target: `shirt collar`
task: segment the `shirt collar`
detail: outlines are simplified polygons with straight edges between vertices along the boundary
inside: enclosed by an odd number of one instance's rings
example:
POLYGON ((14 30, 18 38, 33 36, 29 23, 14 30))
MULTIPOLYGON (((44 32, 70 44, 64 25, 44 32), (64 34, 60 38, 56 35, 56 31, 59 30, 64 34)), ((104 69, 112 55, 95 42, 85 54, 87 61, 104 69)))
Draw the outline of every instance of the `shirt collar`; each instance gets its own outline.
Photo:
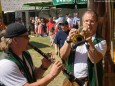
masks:
POLYGON ((96 34, 95 33, 92 37, 92 42, 95 38, 96 34))

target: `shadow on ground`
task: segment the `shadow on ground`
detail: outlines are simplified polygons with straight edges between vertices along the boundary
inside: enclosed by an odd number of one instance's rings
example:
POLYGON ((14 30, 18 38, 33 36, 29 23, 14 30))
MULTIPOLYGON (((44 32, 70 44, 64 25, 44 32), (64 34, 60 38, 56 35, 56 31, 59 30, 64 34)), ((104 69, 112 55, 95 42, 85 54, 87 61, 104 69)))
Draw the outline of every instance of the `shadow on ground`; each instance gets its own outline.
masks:
POLYGON ((31 41, 30 44, 32 44, 34 47, 39 48, 43 48, 50 47, 50 46, 45 44, 33 41, 31 41))

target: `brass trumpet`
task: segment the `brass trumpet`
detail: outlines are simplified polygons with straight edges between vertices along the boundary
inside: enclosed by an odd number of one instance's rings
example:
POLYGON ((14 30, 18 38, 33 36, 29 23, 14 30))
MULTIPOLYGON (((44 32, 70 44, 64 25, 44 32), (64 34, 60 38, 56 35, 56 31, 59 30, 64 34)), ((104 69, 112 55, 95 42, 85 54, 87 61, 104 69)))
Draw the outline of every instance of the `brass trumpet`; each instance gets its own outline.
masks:
POLYGON ((83 31, 83 28, 85 27, 81 26, 81 27, 77 29, 76 33, 72 38, 71 36, 72 45, 71 43, 71 48, 75 49, 76 47, 83 44, 92 38, 90 37, 85 38, 85 31, 83 31))
POLYGON ((72 37, 71 36, 71 40, 73 43, 77 43, 84 40, 85 39, 85 35, 83 29, 82 31, 83 27, 84 26, 82 26, 78 28, 75 35, 72 37))

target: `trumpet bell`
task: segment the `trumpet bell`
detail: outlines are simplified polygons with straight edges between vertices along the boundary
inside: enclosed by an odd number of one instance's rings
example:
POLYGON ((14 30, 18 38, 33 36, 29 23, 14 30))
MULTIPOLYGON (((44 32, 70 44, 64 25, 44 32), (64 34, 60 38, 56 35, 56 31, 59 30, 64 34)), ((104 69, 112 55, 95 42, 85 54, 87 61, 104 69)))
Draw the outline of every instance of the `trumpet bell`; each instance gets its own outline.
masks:
POLYGON ((77 41, 81 41, 85 38, 81 35, 78 35, 77 37, 77 41))
POLYGON ((76 33, 71 39, 73 43, 76 43, 81 41, 84 40, 84 31, 82 30, 83 28, 83 26, 82 26, 76 30, 76 33))
POLYGON ((84 38, 83 36, 79 34, 80 35, 77 35, 72 38, 72 42, 75 43, 79 42, 85 39, 84 38))

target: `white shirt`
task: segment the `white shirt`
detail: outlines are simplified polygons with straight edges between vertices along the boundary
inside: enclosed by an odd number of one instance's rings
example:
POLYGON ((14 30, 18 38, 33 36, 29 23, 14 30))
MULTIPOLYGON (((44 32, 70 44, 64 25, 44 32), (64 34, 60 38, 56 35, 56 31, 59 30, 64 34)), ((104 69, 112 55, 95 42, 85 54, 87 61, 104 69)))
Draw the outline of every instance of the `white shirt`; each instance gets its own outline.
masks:
POLYGON ((20 71, 17 65, 13 62, 7 59, 2 59, 4 60, 0 60, 0 81, 6 86, 23 86, 26 82, 27 84, 27 80, 20 71))
POLYGON ((80 18, 74 17, 73 20, 73 24, 76 25, 80 20, 80 18))
MULTIPOLYGON (((88 51, 86 47, 86 44, 84 44, 82 45, 77 47, 75 53, 74 67, 74 74, 76 78, 87 77, 88 75, 88 67, 87 63, 88 55, 87 53, 88 51)), ((106 41, 104 40, 101 41, 101 42, 95 45, 95 47, 101 54, 102 52, 103 57, 105 55, 107 47, 106 41)), ((94 40, 95 36, 95 34, 92 38, 92 42, 94 40)))
POLYGON ((65 20, 64 19, 64 17, 59 17, 57 20, 57 22, 65 20))
MULTIPOLYGON (((16 63, 14 63, 14 62, 7 59, 3 59, 1 60, 0 61, 0 84, 2 81, 2 85, 3 84, 6 86, 22 86, 26 83, 28 82, 26 78, 24 77, 23 72, 22 73, 16 63)), ((32 71, 30 66, 27 60, 25 59, 27 65, 31 74, 32 74, 32 71)), ((22 59, 22 55, 18 56, 22 59)), ((36 66, 33 66, 33 70, 35 67, 36 66)), ((2 56, 5 56, 3 55, 0 56, 3 58, 2 56)))
POLYGON ((67 18, 67 21, 71 29, 73 26, 73 20, 71 18, 67 18))

